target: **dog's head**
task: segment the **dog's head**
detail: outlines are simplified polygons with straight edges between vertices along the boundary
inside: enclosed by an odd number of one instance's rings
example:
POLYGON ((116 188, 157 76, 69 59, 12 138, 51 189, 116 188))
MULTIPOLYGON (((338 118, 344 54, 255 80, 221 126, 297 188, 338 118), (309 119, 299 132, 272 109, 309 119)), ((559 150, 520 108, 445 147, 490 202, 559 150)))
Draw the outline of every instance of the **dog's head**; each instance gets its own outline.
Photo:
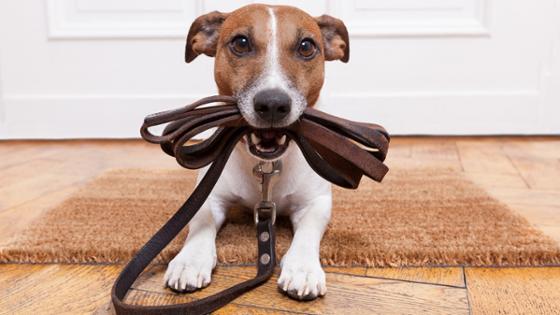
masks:
POLYGON ((324 79, 324 61, 340 60, 346 63, 349 59, 349 41, 347 29, 341 20, 325 15, 315 18, 295 7, 252 4, 229 13, 214 12, 198 17, 191 26, 187 37, 185 57, 186 62, 190 62, 201 54, 215 57, 214 75, 220 94, 237 96, 240 111, 249 124, 255 128, 255 132, 246 140, 251 153, 261 159, 277 159, 284 153, 288 144, 285 136, 279 130, 295 122, 307 106, 312 106, 317 102, 324 79))

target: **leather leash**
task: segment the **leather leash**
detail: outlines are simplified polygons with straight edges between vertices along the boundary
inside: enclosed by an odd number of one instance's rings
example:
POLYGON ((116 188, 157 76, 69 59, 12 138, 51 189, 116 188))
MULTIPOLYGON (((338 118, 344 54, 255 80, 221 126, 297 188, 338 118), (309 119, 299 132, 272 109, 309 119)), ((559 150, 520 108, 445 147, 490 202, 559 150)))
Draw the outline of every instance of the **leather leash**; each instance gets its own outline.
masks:
MULTIPOLYGON (((274 216, 265 206, 257 207, 257 236, 258 256, 256 276, 213 295, 188 303, 159 306, 141 306, 124 303, 124 298, 134 282, 155 257, 162 251, 189 222, 204 203, 220 176, 232 151, 239 140, 254 130, 243 118, 237 107, 235 98, 228 96, 211 96, 179 109, 162 112, 147 116, 141 128, 141 135, 148 142, 160 144, 164 152, 174 157, 181 166, 191 169, 197 169, 211 164, 203 178, 186 201, 177 211, 136 254, 124 268, 116 280, 112 289, 111 298, 117 314, 207 314, 222 307, 244 293, 266 282, 272 275, 276 264, 274 216), (207 140, 193 144, 187 144, 193 137, 211 128, 218 128, 207 140), (161 136, 152 134, 148 128, 168 123, 161 136), (223 103, 215 106, 203 107, 212 103, 223 103)), ((383 163, 387 153, 390 138, 387 132, 379 125, 355 122, 330 115, 312 108, 307 108, 297 122, 282 131, 299 146, 305 158, 314 171, 327 180, 337 185, 347 188, 357 188, 363 174, 380 183, 388 169, 383 163)))

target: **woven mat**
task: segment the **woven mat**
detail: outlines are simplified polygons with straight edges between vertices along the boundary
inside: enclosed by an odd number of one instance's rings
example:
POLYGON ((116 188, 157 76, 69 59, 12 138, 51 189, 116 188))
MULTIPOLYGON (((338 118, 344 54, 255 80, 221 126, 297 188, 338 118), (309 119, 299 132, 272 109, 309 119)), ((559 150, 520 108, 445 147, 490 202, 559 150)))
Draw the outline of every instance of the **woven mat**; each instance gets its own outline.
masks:
MULTIPOLYGON (((523 218, 514 213, 457 172, 441 169, 398 170, 393 168, 381 185, 364 178, 359 189, 354 191, 334 188, 332 220, 321 244, 321 260, 324 265, 409 266, 459 265, 482 266, 557 265, 560 261, 560 249, 555 242, 535 229, 523 218)), ((195 172, 183 170, 152 170, 122 169, 108 172, 95 179, 61 204, 47 212, 0 250, 0 262, 59 263, 124 263, 171 215, 183 202, 195 183, 195 172)), ((232 209, 224 226, 218 235, 217 246, 219 262, 237 264, 255 262, 256 253, 252 212, 244 209, 232 209)), ((286 251, 292 235, 289 220, 278 219, 278 246, 279 258, 286 251)), ((158 262, 166 262, 178 251, 188 231, 184 231, 158 258, 158 262)))

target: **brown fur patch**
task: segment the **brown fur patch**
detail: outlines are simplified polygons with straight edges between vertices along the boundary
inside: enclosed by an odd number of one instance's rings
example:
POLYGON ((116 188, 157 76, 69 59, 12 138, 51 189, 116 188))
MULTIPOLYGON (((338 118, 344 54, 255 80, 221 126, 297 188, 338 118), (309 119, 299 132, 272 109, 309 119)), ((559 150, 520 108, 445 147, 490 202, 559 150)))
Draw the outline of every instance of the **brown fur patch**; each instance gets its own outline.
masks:
POLYGON ((218 86, 220 94, 233 95, 245 89, 253 83, 264 69, 266 54, 266 48, 268 44, 268 22, 269 16, 264 5, 250 5, 232 12, 222 25, 220 36, 218 43, 214 72, 215 80, 218 86), (249 56, 239 57, 232 53, 229 48, 229 44, 233 38, 238 35, 242 35, 247 36, 250 40, 253 51, 249 56))
POLYGON ((232 95, 251 86, 263 71, 266 61, 267 48, 270 43, 269 25, 270 19, 267 7, 273 7, 279 25, 278 40, 280 63, 284 73, 291 82, 306 99, 310 106, 315 104, 319 96, 324 80, 324 70, 323 43, 321 31, 313 17, 303 11, 293 7, 285 6, 269 6, 256 4, 244 7, 231 13, 223 24, 218 44, 215 65, 215 79, 221 94, 232 95), (241 57, 235 56, 229 49, 229 43, 235 36, 240 34, 247 36, 251 39, 253 51, 252 55, 241 57), (319 52, 312 60, 307 61, 297 56, 296 51, 299 41, 307 37, 312 38, 318 46, 319 52))
POLYGON ((267 48, 271 43, 269 28, 270 16, 268 9, 273 8, 278 24, 278 34, 279 62, 284 74, 290 82, 306 99, 309 106, 313 106, 317 102, 324 80, 324 60, 340 59, 344 61, 348 61, 348 36, 345 26, 340 20, 327 16, 316 18, 297 8, 288 6, 272 6, 260 4, 252 4, 229 13, 213 12, 198 18, 192 26, 187 41, 186 61, 190 61, 201 53, 216 57, 214 71, 215 80, 221 95, 234 95, 249 88, 260 77, 266 64, 267 48), (240 57, 231 51, 230 46, 231 40, 240 34, 249 38, 252 49, 251 53, 240 57), (319 51, 311 60, 306 60, 297 54, 298 45, 303 38, 313 39, 319 51))
POLYGON ((275 8, 278 24, 281 28, 279 35, 279 45, 281 53, 280 63, 285 73, 290 80, 307 99, 308 106, 313 106, 316 102, 319 96, 324 80, 324 50, 321 31, 313 17, 302 11, 296 8, 285 6, 280 6, 275 8), (319 51, 313 59, 309 60, 305 60, 298 56, 296 52, 297 45, 303 38, 311 38, 316 44, 319 51))

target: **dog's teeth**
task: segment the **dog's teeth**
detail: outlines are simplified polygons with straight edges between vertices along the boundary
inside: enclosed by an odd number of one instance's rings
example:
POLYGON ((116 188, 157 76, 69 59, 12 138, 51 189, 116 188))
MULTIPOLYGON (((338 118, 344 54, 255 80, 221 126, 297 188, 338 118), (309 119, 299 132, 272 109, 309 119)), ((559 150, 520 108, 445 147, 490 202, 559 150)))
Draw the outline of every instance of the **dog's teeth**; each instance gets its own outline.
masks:
POLYGON ((252 132, 251 137, 251 139, 254 144, 259 144, 261 141, 261 139, 254 134, 252 132))
POLYGON ((257 145, 257 149, 262 152, 269 153, 274 152, 275 150, 275 148, 270 147, 272 148, 263 147, 259 145, 257 145))
POLYGON ((287 139, 286 135, 284 135, 280 138, 279 143, 281 145, 282 145, 286 143, 286 139, 287 139))

